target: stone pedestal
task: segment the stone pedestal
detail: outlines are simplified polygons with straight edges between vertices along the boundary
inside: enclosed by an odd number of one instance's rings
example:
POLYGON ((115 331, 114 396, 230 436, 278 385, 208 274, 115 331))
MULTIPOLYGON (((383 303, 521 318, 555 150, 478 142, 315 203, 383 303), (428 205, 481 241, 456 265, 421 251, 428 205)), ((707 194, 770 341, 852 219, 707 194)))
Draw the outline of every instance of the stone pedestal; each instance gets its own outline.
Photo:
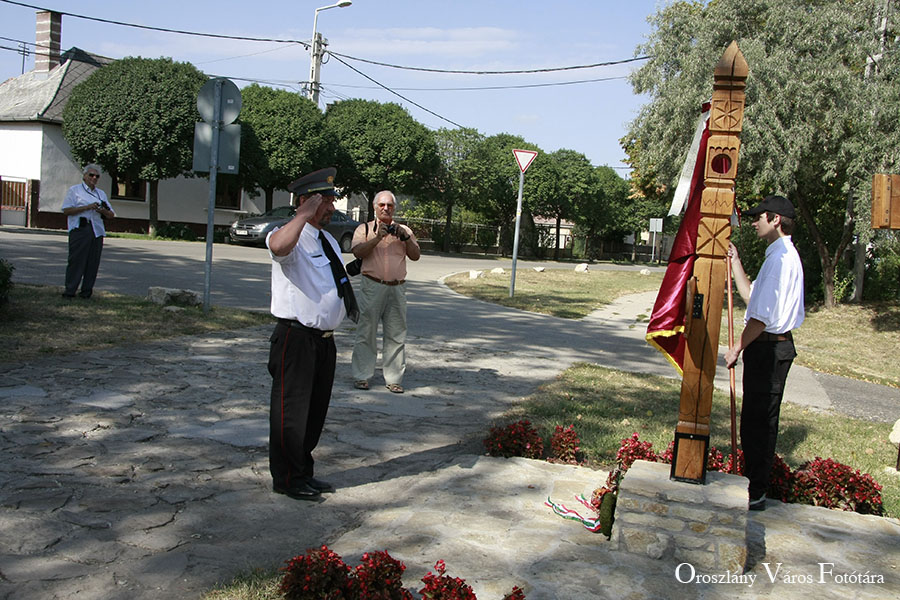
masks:
POLYGON ((671 466, 667 464, 636 461, 627 472, 620 483, 615 515, 615 520, 611 538, 618 550, 678 562, 688 562, 698 569, 743 572, 747 556, 746 528, 747 518, 747 480, 739 476, 717 472, 708 472, 705 485, 672 481, 669 477, 671 466))

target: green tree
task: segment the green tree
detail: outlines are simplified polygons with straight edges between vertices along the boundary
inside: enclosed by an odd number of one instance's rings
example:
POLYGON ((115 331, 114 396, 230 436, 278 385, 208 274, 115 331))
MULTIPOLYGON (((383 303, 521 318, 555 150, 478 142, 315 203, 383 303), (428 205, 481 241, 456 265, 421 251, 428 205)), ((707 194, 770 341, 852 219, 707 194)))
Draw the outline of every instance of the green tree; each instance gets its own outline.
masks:
POLYGON ((240 119, 243 126, 242 134, 241 173, 245 186, 252 189, 258 187, 264 191, 266 211, 273 207, 273 196, 276 189, 286 190, 291 181, 304 174, 331 165, 336 159, 336 140, 326 127, 324 114, 308 99, 293 92, 253 84, 242 89, 242 107, 240 119))
POLYGON ((339 181, 347 193, 363 193, 369 201, 369 218, 373 218, 371 201, 379 190, 390 189, 395 193, 415 196, 434 194, 440 163, 434 138, 431 132, 412 118, 401 105, 357 99, 351 99, 330 104, 325 114, 327 126, 339 141, 341 152, 337 160, 339 171, 339 181))
MULTIPOLYGON (((437 150, 441 165, 438 173, 436 201, 444 208, 445 232, 450 232, 455 207, 464 207, 471 204, 477 207, 478 203, 473 194, 474 185, 477 177, 474 161, 475 153, 478 145, 485 137, 476 130, 469 128, 448 129, 442 128, 434 133, 437 150)), ((450 235, 444 235, 442 241, 442 251, 449 251, 450 235)))
POLYGON ((588 203, 588 199, 596 194, 593 167, 584 154, 568 149, 561 149, 546 155, 545 160, 538 164, 533 174, 529 168, 529 177, 535 177, 536 196, 534 206, 535 213, 541 216, 555 219, 555 229, 554 258, 559 260, 561 222, 573 218, 579 205, 583 206, 588 203), (539 168, 545 164, 545 169, 539 168))
MULTIPOLYGON (((504 256, 512 252, 514 227, 518 196, 519 172, 512 150, 517 149, 540 151, 537 147, 524 141, 521 137, 505 133, 501 133, 484 139, 476 148, 473 172, 476 176, 473 184, 474 196, 478 198, 478 210, 488 218, 492 224, 500 227, 500 240, 501 252, 504 256)), ((523 194, 523 215, 530 214, 531 206, 530 199, 534 197, 534 185, 531 179, 526 176, 523 194)), ((529 169, 529 173, 541 160, 540 154, 529 169)))
MULTIPOLYGON (((660 10, 651 20, 653 32, 637 52, 653 57, 631 77, 635 92, 651 96, 627 135, 631 156, 645 187, 651 187, 647 178, 653 176, 655 186, 670 194, 689 144, 700 104, 711 96, 713 67, 730 41, 736 39, 750 67, 737 187, 739 203, 746 206, 762 195, 779 192, 791 198, 797 206, 802 221, 794 237, 803 256, 818 255, 818 263, 807 261, 807 281, 816 276, 826 306, 833 305, 835 269, 851 239, 867 182, 881 168, 895 169, 899 119, 896 86, 885 76, 896 72, 897 55, 884 51, 877 76, 865 77, 867 60, 883 50, 877 25, 884 0, 718 0, 711 2, 677 2, 660 10)), ((892 22, 896 22, 896 9, 891 9, 892 22)))
POLYGON ((615 170, 607 166, 594 167, 590 175, 589 191, 576 201, 574 209, 574 219, 577 231, 585 240, 584 252, 586 257, 603 255, 603 242, 611 240, 619 240, 625 235, 634 231, 633 226, 628 219, 632 210, 628 207, 631 202, 629 184, 617 174, 615 170))
POLYGON ((186 174, 191 170, 194 123, 200 119, 196 106, 198 91, 208 78, 189 63, 177 63, 168 58, 150 59, 129 57, 114 62, 96 71, 83 82, 74 88, 63 113, 63 133, 75 157, 83 163, 96 162, 116 180, 146 180, 150 182, 149 213, 149 234, 155 235, 158 222, 158 181, 186 174))

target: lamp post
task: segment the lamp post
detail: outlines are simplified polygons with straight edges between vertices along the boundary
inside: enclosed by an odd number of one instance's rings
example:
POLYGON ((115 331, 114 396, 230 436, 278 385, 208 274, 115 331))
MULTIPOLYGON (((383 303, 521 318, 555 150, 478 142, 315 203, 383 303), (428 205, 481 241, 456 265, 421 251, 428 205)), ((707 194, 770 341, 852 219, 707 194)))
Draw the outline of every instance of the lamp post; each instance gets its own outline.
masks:
POLYGON ((343 0, 334 4, 315 9, 314 21, 312 39, 310 47, 311 60, 308 98, 318 106, 319 84, 321 62, 325 44, 321 39, 321 35, 317 33, 317 21, 319 12, 334 8, 342 8, 350 6, 353 2, 350 0, 343 0))

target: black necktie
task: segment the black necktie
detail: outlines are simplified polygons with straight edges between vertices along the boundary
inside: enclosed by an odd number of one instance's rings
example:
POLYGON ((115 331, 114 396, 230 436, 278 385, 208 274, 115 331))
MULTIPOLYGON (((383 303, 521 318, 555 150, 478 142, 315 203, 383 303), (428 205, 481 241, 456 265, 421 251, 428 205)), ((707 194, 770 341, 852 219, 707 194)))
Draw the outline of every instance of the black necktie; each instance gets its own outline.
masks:
POLYGON ((326 256, 328 257, 339 297, 343 299, 347 315, 354 323, 358 323, 359 313, 357 302, 350 282, 345 270, 343 263, 337 255, 330 243, 326 238, 323 231, 320 231, 319 238, 326 256))

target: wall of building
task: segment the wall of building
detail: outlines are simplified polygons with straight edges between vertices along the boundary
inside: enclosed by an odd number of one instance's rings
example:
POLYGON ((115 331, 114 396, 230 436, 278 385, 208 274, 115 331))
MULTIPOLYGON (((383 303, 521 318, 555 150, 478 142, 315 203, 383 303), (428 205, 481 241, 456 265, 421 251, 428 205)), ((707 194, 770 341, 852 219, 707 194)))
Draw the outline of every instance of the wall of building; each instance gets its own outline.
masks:
MULTIPOLYGON (((39 212, 60 213, 66 193, 71 186, 82 182, 83 178, 82 168, 72 157, 70 147, 63 136, 62 129, 58 124, 41 124, 42 132, 40 181, 39 212)), ((108 179, 102 188, 108 192, 109 184, 108 179)))
POLYGON ((0 123, 0 177, 23 180, 32 179, 41 179, 41 161, 42 127, 40 123, 0 123))

